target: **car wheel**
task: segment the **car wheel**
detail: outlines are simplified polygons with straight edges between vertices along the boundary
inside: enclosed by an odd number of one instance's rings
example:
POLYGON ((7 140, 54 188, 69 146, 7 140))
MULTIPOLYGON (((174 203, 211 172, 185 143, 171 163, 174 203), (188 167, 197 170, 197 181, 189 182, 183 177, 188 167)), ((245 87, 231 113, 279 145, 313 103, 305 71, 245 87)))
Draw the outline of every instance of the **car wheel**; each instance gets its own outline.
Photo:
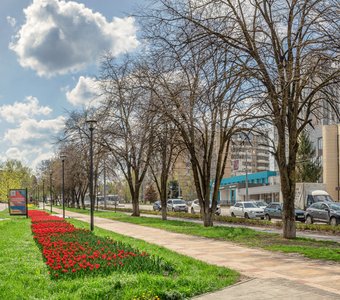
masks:
POLYGON ((195 214, 194 208, 191 208, 191 213, 194 214, 195 214))
POLYGON ((306 224, 313 224, 313 220, 311 216, 309 214, 306 219, 306 224))
POLYGON ((249 219, 249 217, 248 213, 245 213, 244 217, 247 219, 249 219))
POLYGON ((231 216, 232 217, 236 217, 234 213, 232 211, 231 216))
POLYGON ((268 214, 265 215, 266 220, 270 221, 271 219, 270 215, 268 214))
POLYGON ((338 222, 336 218, 334 217, 333 216, 330 220, 330 225, 333 226, 337 226, 338 224, 338 222))

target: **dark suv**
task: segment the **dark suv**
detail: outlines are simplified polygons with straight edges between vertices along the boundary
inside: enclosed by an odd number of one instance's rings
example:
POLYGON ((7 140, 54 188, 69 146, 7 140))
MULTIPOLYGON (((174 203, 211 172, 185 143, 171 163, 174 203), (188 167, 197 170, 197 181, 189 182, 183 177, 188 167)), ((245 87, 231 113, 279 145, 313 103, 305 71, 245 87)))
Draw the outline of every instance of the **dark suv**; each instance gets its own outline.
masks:
POLYGON ((340 221, 340 205, 339 203, 329 202, 317 202, 308 207, 305 214, 307 224, 311 224, 314 222, 322 222, 327 223, 333 226, 339 225, 340 221))
MULTIPOLYGON (((264 209, 264 214, 266 219, 268 220, 275 219, 282 219, 282 216, 283 204, 279 202, 272 202, 265 208, 264 209)), ((304 222, 305 220, 305 214, 303 210, 299 209, 295 209, 295 217, 296 221, 304 222)))

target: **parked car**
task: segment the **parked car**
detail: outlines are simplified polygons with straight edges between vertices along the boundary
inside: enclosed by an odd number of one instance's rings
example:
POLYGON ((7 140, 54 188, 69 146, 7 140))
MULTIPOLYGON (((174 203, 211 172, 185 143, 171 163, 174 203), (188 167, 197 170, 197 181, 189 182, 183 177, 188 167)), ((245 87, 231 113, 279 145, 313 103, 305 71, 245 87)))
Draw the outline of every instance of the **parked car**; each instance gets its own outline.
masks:
MULTIPOLYGON (((283 204, 279 202, 271 202, 264 210, 265 217, 267 220, 276 219, 282 219, 283 204)), ((295 220, 297 221, 304 222, 305 220, 305 212, 302 210, 297 208, 296 210, 295 208, 295 220)))
POLYGON ((264 219, 264 210, 252 202, 236 202, 233 207, 232 205, 230 208, 230 213, 232 217, 236 217, 236 216, 248 218, 259 218, 264 219))
MULTIPOLYGON (((190 206, 190 211, 192 214, 199 213, 200 213, 201 209, 199 204, 199 200, 197 199, 193 201, 192 202, 190 206)), ((219 204, 218 203, 216 209, 215 213, 216 215, 220 215, 221 213, 221 208, 219 204)))
POLYGON ((181 199, 169 199, 167 202, 167 209, 168 211, 181 212, 188 212, 188 207, 185 201, 181 199))
POLYGON ((339 203, 329 202, 317 202, 308 207, 305 213, 306 222, 307 224, 311 224, 314 222, 322 222, 327 223, 333 226, 339 225, 340 221, 340 205, 339 203))
POLYGON ((155 201, 153 205, 153 210, 156 211, 160 211, 161 209, 161 201, 155 201))
POLYGON ((268 203, 265 202, 260 200, 253 200, 249 201, 252 202, 257 206, 260 208, 264 209, 264 208, 268 206, 268 203))

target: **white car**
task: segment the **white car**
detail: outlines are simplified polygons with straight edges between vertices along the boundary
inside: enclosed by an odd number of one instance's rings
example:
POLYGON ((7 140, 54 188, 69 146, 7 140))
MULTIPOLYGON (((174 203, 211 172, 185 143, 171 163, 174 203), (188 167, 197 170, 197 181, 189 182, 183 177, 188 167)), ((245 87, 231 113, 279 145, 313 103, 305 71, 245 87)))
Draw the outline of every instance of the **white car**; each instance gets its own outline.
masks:
POLYGON ((169 199, 167 202, 167 209, 168 211, 179 212, 188 212, 188 207, 185 201, 181 199, 169 199))
POLYGON ((264 219, 264 209, 260 208, 255 204, 251 201, 247 202, 236 202, 234 206, 230 207, 230 213, 232 217, 236 217, 255 218, 259 218, 264 219))
POLYGON ((252 200, 248 202, 253 202, 256 206, 263 209, 267 207, 269 205, 265 202, 260 200, 252 200))
MULTIPOLYGON (((190 212, 193 214, 200 213, 201 207, 200 209, 199 200, 197 199, 193 201, 192 202, 190 208, 190 212)), ((221 208, 219 204, 218 204, 216 208, 216 212, 215 213, 216 215, 220 215, 221 213, 221 208)))

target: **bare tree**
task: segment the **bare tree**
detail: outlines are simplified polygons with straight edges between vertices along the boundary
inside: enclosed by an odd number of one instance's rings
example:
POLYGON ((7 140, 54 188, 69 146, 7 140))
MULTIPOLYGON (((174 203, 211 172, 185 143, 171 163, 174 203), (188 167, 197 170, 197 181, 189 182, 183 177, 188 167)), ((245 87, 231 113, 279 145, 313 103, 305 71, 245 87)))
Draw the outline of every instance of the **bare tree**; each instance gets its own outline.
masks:
POLYGON ((173 124, 163 119, 161 114, 159 114, 159 119, 156 123, 155 135, 154 148, 154 152, 152 157, 150 161, 150 169, 154 179, 160 198, 161 203, 162 219, 165 220, 167 219, 167 209, 168 187, 168 182, 170 171, 174 164, 178 155, 181 151, 181 146, 179 142, 178 143, 179 136, 178 132, 173 124))
POLYGON ((140 189, 148 167, 153 148, 152 140, 153 138, 153 116, 149 114, 147 108, 151 94, 146 92, 139 84, 135 75, 137 71, 134 63, 131 59, 127 58, 120 63, 116 62, 110 54, 103 58, 100 80, 100 85, 104 100, 100 110, 101 142, 109 151, 119 166, 129 186, 133 207, 133 216, 140 216, 139 203, 139 197, 140 189))
MULTIPOLYGON (((67 179, 66 191, 71 203, 71 206, 78 205, 76 206, 85 208, 85 198, 89 185, 89 136, 89 132, 86 126, 86 120, 89 118, 88 115, 93 115, 93 111, 89 110, 87 111, 78 112, 74 111, 69 113, 69 117, 66 122, 64 135, 60 141, 61 147, 60 151, 67 155, 65 167, 67 179)), ((94 194, 97 194, 98 179, 101 171, 100 165, 107 153, 102 145, 95 141, 98 141, 98 135, 95 136, 94 151, 94 194)))
POLYGON ((340 2, 335 0, 253 0, 198 1, 194 0, 182 1, 159 0, 163 4, 153 11, 153 18, 164 26, 178 27, 178 20, 184 20, 197 29, 192 31, 188 39, 197 43, 209 39, 223 49, 228 48, 234 49, 238 56, 238 64, 243 67, 257 96, 248 95, 261 103, 267 119, 274 126, 278 139, 274 145, 273 152, 280 172, 281 188, 284 200, 283 219, 283 237, 293 239, 296 235, 294 207, 296 158, 298 146, 298 136, 310 122, 312 118, 319 118, 322 111, 333 111, 338 115, 339 105, 333 91, 339 90, 339 18, 340 2))
POLYGON ((233 134, 239 130, 245 121, 243 90, 247 88, 243 84, 242 70, 234 62, 234 54, 223 49, 222 51, 209 41, 200 45, 191 43, 188 39, 192 28, 178 24, 174 30, 158 22, 157 26, 150 26, 148 37, 153 46, 152 50, 154 59, 150 65, 149 76, 146 80, 156 99, 153 103, 156 111, 162 114, 175 125, 182 139, 189 154, 197 194, 203 215, 204 226, 212 226, 214 213, 216 209, 220 182, 224 174, 230 142, 233 134), (185 39, 186 43, 179 43, 185 39))

